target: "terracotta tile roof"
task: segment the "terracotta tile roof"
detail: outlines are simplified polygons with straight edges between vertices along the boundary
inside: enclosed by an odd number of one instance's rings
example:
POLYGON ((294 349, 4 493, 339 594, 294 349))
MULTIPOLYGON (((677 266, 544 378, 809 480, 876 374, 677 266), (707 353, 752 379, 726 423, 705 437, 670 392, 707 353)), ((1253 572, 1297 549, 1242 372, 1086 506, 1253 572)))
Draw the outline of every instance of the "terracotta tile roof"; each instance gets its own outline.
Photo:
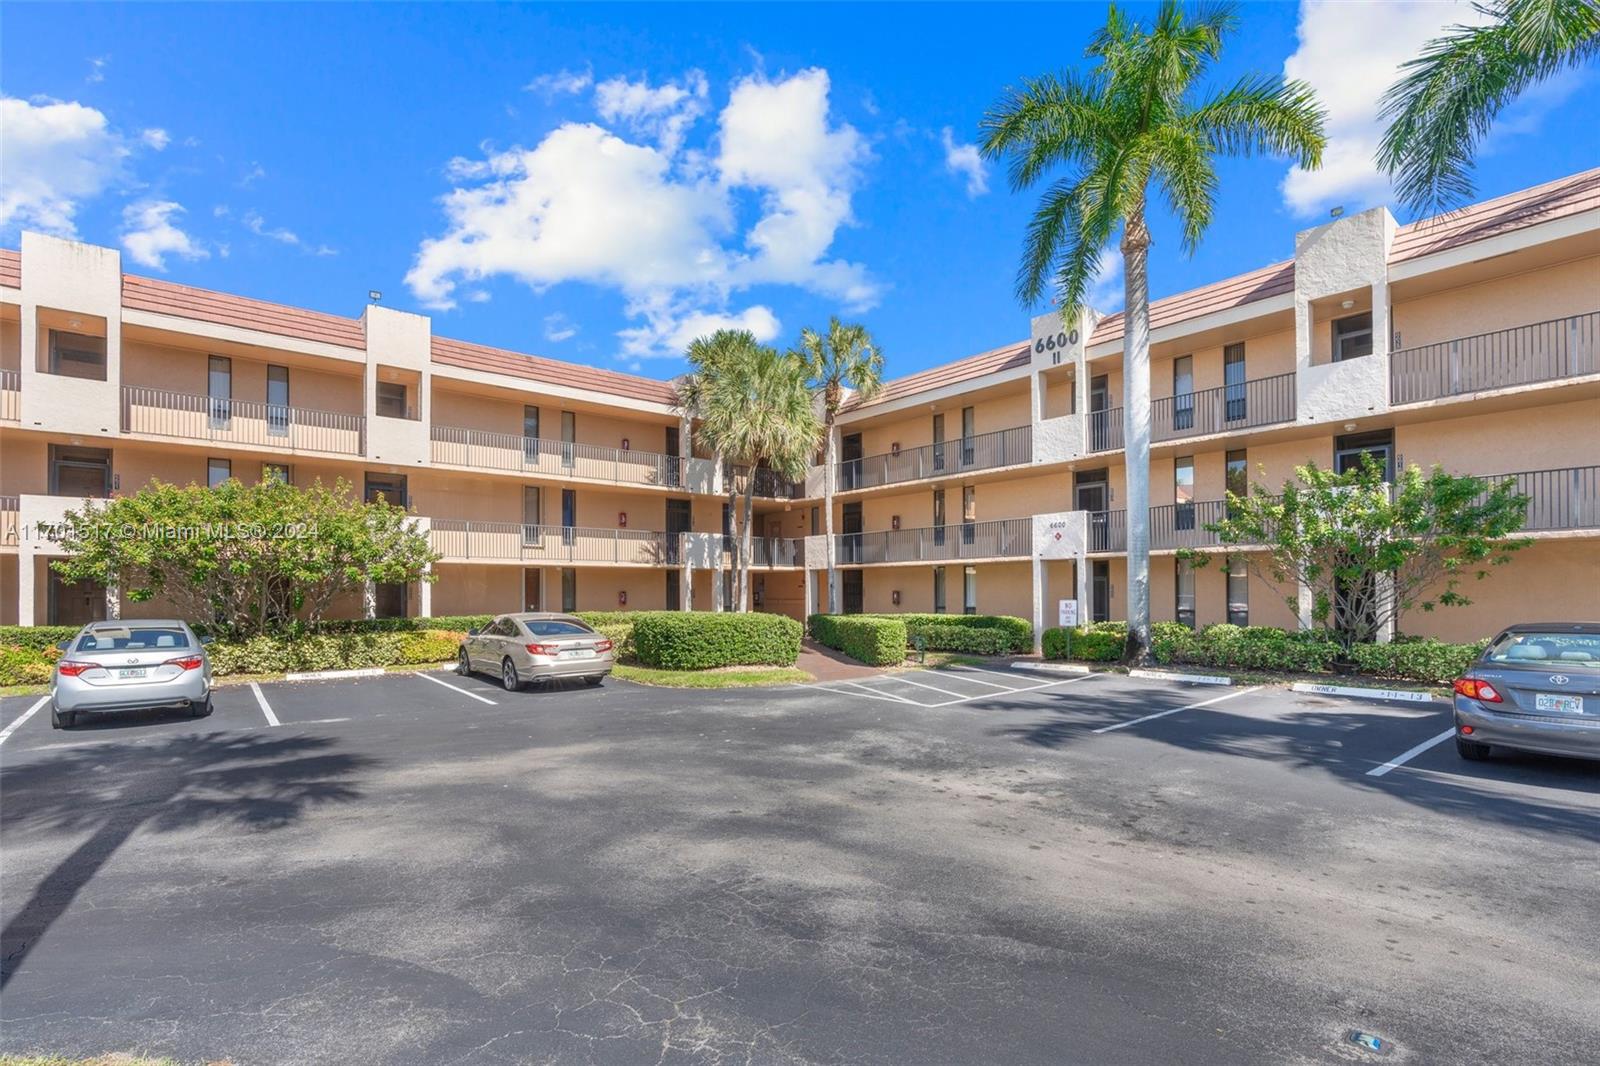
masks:
POLYGON ((0 249, 0 286, 15 288, 20 288, 21 280, 21 258, 19 250, 0 249))
POLYGON ((364 331, 358 320, 133 275, 123 274, 123 307, 359 349, 365 349, 364 331))
POLYGON ((674 386, 669 382, 619 373, 543 357, 528 355, 436 336, 432 340, 432 361, 439 364, 518 377, 534 381, 599 392, 608 395, 670 405, 675 404, 677 398, 674 386))
POLYGON ((1028 365, 1030 342, 1025 340, 886 382, 870 403, 847 405, 847 409, 876 406, 922 392, 930 391, 1004 370, 1028 365))
MULTIPOLYGON (((1150 326, 1152 330, 1179 322, 1230 309, 1292 291, 1294 287, 1294 261, 1288 260, 1155 301, 1150 306, 1150 326)), ((1089 339, 1089 345, 1120 341, 1124 334, 1124 315, 1120 312, 1102 319, 1096 326, 1089 339)))
POLYGON ((1401 262, 1490 238, 1507 232, 1574 215, 1600 206, 1600 167, 1465 207, 1459 210, 1399 227, 1390 252, 1390 263, 1401 262))

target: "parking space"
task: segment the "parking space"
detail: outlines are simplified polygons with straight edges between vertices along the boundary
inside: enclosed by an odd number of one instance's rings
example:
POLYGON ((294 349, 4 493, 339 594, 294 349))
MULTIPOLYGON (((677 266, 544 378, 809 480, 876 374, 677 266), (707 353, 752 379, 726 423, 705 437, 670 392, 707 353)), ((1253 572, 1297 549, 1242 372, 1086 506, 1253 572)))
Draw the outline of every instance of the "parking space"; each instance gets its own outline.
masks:
POLYGON ((835 693, 846 697, 897 703, 932 709, 981 701, 989 701, 1051 690, 1086 679, 1089 674, 1065 678, 969 666, 954 666, 946 668, 886 674, 850 681, 834 681, 806 687, 835 693))

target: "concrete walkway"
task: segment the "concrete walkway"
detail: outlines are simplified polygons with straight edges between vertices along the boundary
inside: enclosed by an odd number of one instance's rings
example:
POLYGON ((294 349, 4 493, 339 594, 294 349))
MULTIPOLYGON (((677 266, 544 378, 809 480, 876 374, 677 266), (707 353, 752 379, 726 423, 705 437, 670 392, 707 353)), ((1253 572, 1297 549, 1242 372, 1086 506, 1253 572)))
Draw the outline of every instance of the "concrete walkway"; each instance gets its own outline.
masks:
POLYGON ((796 666, 810 674, 819 681, 844 681, 876 676, 885 672, 888 668, 874 667, 859 662, 831 649, 821 646, 808 637, 803 639, 801 650, 796 666))

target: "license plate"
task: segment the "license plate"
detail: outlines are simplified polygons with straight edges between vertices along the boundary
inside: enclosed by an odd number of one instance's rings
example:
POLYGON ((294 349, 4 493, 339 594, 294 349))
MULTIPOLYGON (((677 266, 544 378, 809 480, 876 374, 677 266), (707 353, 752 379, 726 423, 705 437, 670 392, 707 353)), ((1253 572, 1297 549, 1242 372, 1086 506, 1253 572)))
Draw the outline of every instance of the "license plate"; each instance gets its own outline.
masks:
POLYGON ((144 678, 147 674, 147 670, 143 667, 137 667, 135 668, 123 668, 118 670, 117 674, 120 679, 144 678))
POLYGON ((594 658, 596 654, 593 650, 587 649, 576 649, 572 650, 566 650, 559 653, 558 658, 563 659, 587 659, 594 658))
POLYGON ((1536 694, 1536 710, 1568 714, 1584 714, 1582 697, 1576 696, 1546 694, 1536 694))

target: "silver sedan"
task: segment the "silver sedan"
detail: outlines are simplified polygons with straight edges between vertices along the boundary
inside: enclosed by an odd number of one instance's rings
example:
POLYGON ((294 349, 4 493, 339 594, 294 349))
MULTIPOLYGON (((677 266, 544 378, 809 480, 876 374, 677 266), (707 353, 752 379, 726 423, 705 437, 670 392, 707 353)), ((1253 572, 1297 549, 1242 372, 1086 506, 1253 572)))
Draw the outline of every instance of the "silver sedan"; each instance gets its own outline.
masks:
POLYGON ((54 667, 50 696, 52 726, 70 729, 82 714, 158 708, 181 709, 196 718, 211 714, 212 669, 202 641, 185 622, 177 620, 102 621, 85 626, 75 638, 57 645, 63 654, 54 667))
POLYGON ((613 642, 572 615, 540 612, 501 615, 483 629, 470 631, 459 649, 457 672, 464 675, 479 671, 498 674, 506 691, 518 691, 526 681, 581 677, 589 685, 599 685, 612 670, 615 660, 613 642))
POLYGON ((1541 753, 1600 759, 1600 623, 1547 623, 1512 626, 1496 637, 1462 677, 1454 682, 1454 710, 1457 752, 1467 760, 1484 760, 1493 746, 1541 753))

